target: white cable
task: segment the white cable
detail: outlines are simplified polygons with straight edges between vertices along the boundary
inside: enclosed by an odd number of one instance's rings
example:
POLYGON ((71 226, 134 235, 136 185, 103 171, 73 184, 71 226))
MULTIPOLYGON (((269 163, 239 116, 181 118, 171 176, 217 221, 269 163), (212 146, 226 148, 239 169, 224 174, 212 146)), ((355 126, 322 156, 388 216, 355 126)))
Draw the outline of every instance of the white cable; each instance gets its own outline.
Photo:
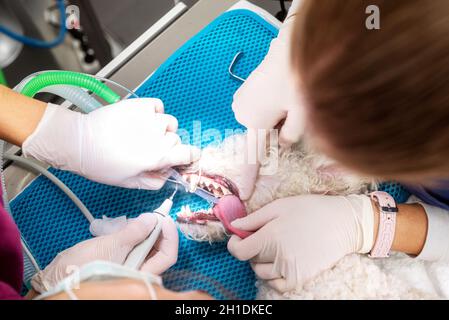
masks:
POLYGON ((28 168, 29 169, 34 170, 38 172, 46 177, 64 192, 73 202, 79 209, 90 223, 95 219, 94 217, 84 204, 81 201, 61 180, 51 173, 46 169, 34 162, 28 159, 18 156, 5 153, 4 158, 9 160, 14 161, 28 168))
POLYGON ((28 247, 22 238, 21 241, 22 248, 27 257, 29 258, 30 262, 34 268, 35 268, 36 272, 41 270, 36 260, 30 251, 28 247))

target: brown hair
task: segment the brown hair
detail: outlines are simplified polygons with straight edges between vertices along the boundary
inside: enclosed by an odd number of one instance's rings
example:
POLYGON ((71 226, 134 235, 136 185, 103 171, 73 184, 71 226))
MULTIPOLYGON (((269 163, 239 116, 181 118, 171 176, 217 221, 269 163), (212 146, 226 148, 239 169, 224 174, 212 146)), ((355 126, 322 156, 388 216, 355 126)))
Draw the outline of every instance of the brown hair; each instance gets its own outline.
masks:
POLYGON ((415 181, 419 179, 449 177, 449 0, 372 0, 368 1, 350 0, 306 0, 297 15, 293 33, 292 54, 293 68, 297 71, 306 103, 306 110, 313 130, 328 147, 329 154, 347 166, 359 171, 380 177, 415 181), (368 16, 365 12, 367 5, 376 5, 380 10, 380 30, 368 30, 365 26, 365 21, 368 16))

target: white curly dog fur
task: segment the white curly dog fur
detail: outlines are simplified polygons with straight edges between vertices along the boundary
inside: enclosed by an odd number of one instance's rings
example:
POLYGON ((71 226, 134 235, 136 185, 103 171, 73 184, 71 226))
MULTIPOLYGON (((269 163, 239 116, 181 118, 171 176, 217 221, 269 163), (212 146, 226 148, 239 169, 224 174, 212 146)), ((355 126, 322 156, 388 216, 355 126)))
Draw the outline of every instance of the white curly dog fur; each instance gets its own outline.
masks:
MULTIPOLYGON (((257 283, 259 299, 436 299, 449 297, 449 265, 441 263, 432 263, 420 261, 403 254, 394 254, 388 259, 373 260, 363 255, 353 254, 345 257, 334 267, 304 285, 302 289, 281 295, 267 286, 260 279, 257 283)), ((323 194, 344 195, 365 193, 377 186, 371 180, 341 170, 331 161, 322 155, 314 152, 303 143, 299 143, 288 150, 281 151, 277 160, 274 156, 264 166, 271 165, 276 161, 274 175, 258 175, 252 196, 244 203, 250 213, 278 198, 304 194, 323 194)), ((240 188, 244 188, 245 183, 254 183, 245 177, 249 174, 239 163, 242 159, 242 154, 246 148, 246 135, 235 135, 228 138, 218 147, 209 147, 203 150, 200 163, 203 170, 209 173, 219 174, 230 179, 240 188)), ((211 240, 222 240, 221 234, 212 234, 218 230, 204 228, 194 237, 211 240)))

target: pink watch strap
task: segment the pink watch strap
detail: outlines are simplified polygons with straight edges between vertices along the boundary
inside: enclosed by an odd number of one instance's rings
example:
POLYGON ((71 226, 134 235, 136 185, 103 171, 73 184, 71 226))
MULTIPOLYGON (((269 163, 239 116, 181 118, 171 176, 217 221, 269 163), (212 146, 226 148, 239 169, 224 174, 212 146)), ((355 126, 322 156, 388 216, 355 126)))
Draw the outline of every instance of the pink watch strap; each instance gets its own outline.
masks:
POLYGON ((372 200, 373 200, 378 204, 380 216, 379 217, 379 223, 378 232, 374 246, 369 254, 370 257, 375 258, 384 258, 388 257, 393 243, 395 233, 396 221, 396 216, 398 209, 394 200, 388 193, 381 191, 375 191, 370 194, 372 200))

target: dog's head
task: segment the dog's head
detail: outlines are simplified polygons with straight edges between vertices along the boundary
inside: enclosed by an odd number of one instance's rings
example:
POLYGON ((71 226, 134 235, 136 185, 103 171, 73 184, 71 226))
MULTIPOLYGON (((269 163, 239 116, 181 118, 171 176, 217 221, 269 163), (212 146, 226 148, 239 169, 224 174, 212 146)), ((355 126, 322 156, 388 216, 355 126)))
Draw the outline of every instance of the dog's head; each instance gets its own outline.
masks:
POLYGON ((252 150, 248 143, 246 135, 241 134, 228 137, 220 145, 207 147, 203 149, 200 161, 183 172, 185 179, 191 183, 193 187, 197 185, 223 199, 218 204, 206 210, 194 212, 185 206, 178 215, 178 222, 182 231, 188 236, 196 240, 224 240, 227 233, 234 233, 240 236, 247 235, 233 229, 229 223, 235 219, 243 217, 257 209, 278 198, 306 194, 318 194, 341 195, 366 192, 371 186, 371 180, 359 177, 344 170, 333 161, 320 154, 314 152, 303 142, 299 143, 288 149, 281 150, 276 154, 266 157, 262 168, 257 164, 252 162, 253 157, 249 154, 252 150), (271 167, 262 174, 263 167, 271 167))

